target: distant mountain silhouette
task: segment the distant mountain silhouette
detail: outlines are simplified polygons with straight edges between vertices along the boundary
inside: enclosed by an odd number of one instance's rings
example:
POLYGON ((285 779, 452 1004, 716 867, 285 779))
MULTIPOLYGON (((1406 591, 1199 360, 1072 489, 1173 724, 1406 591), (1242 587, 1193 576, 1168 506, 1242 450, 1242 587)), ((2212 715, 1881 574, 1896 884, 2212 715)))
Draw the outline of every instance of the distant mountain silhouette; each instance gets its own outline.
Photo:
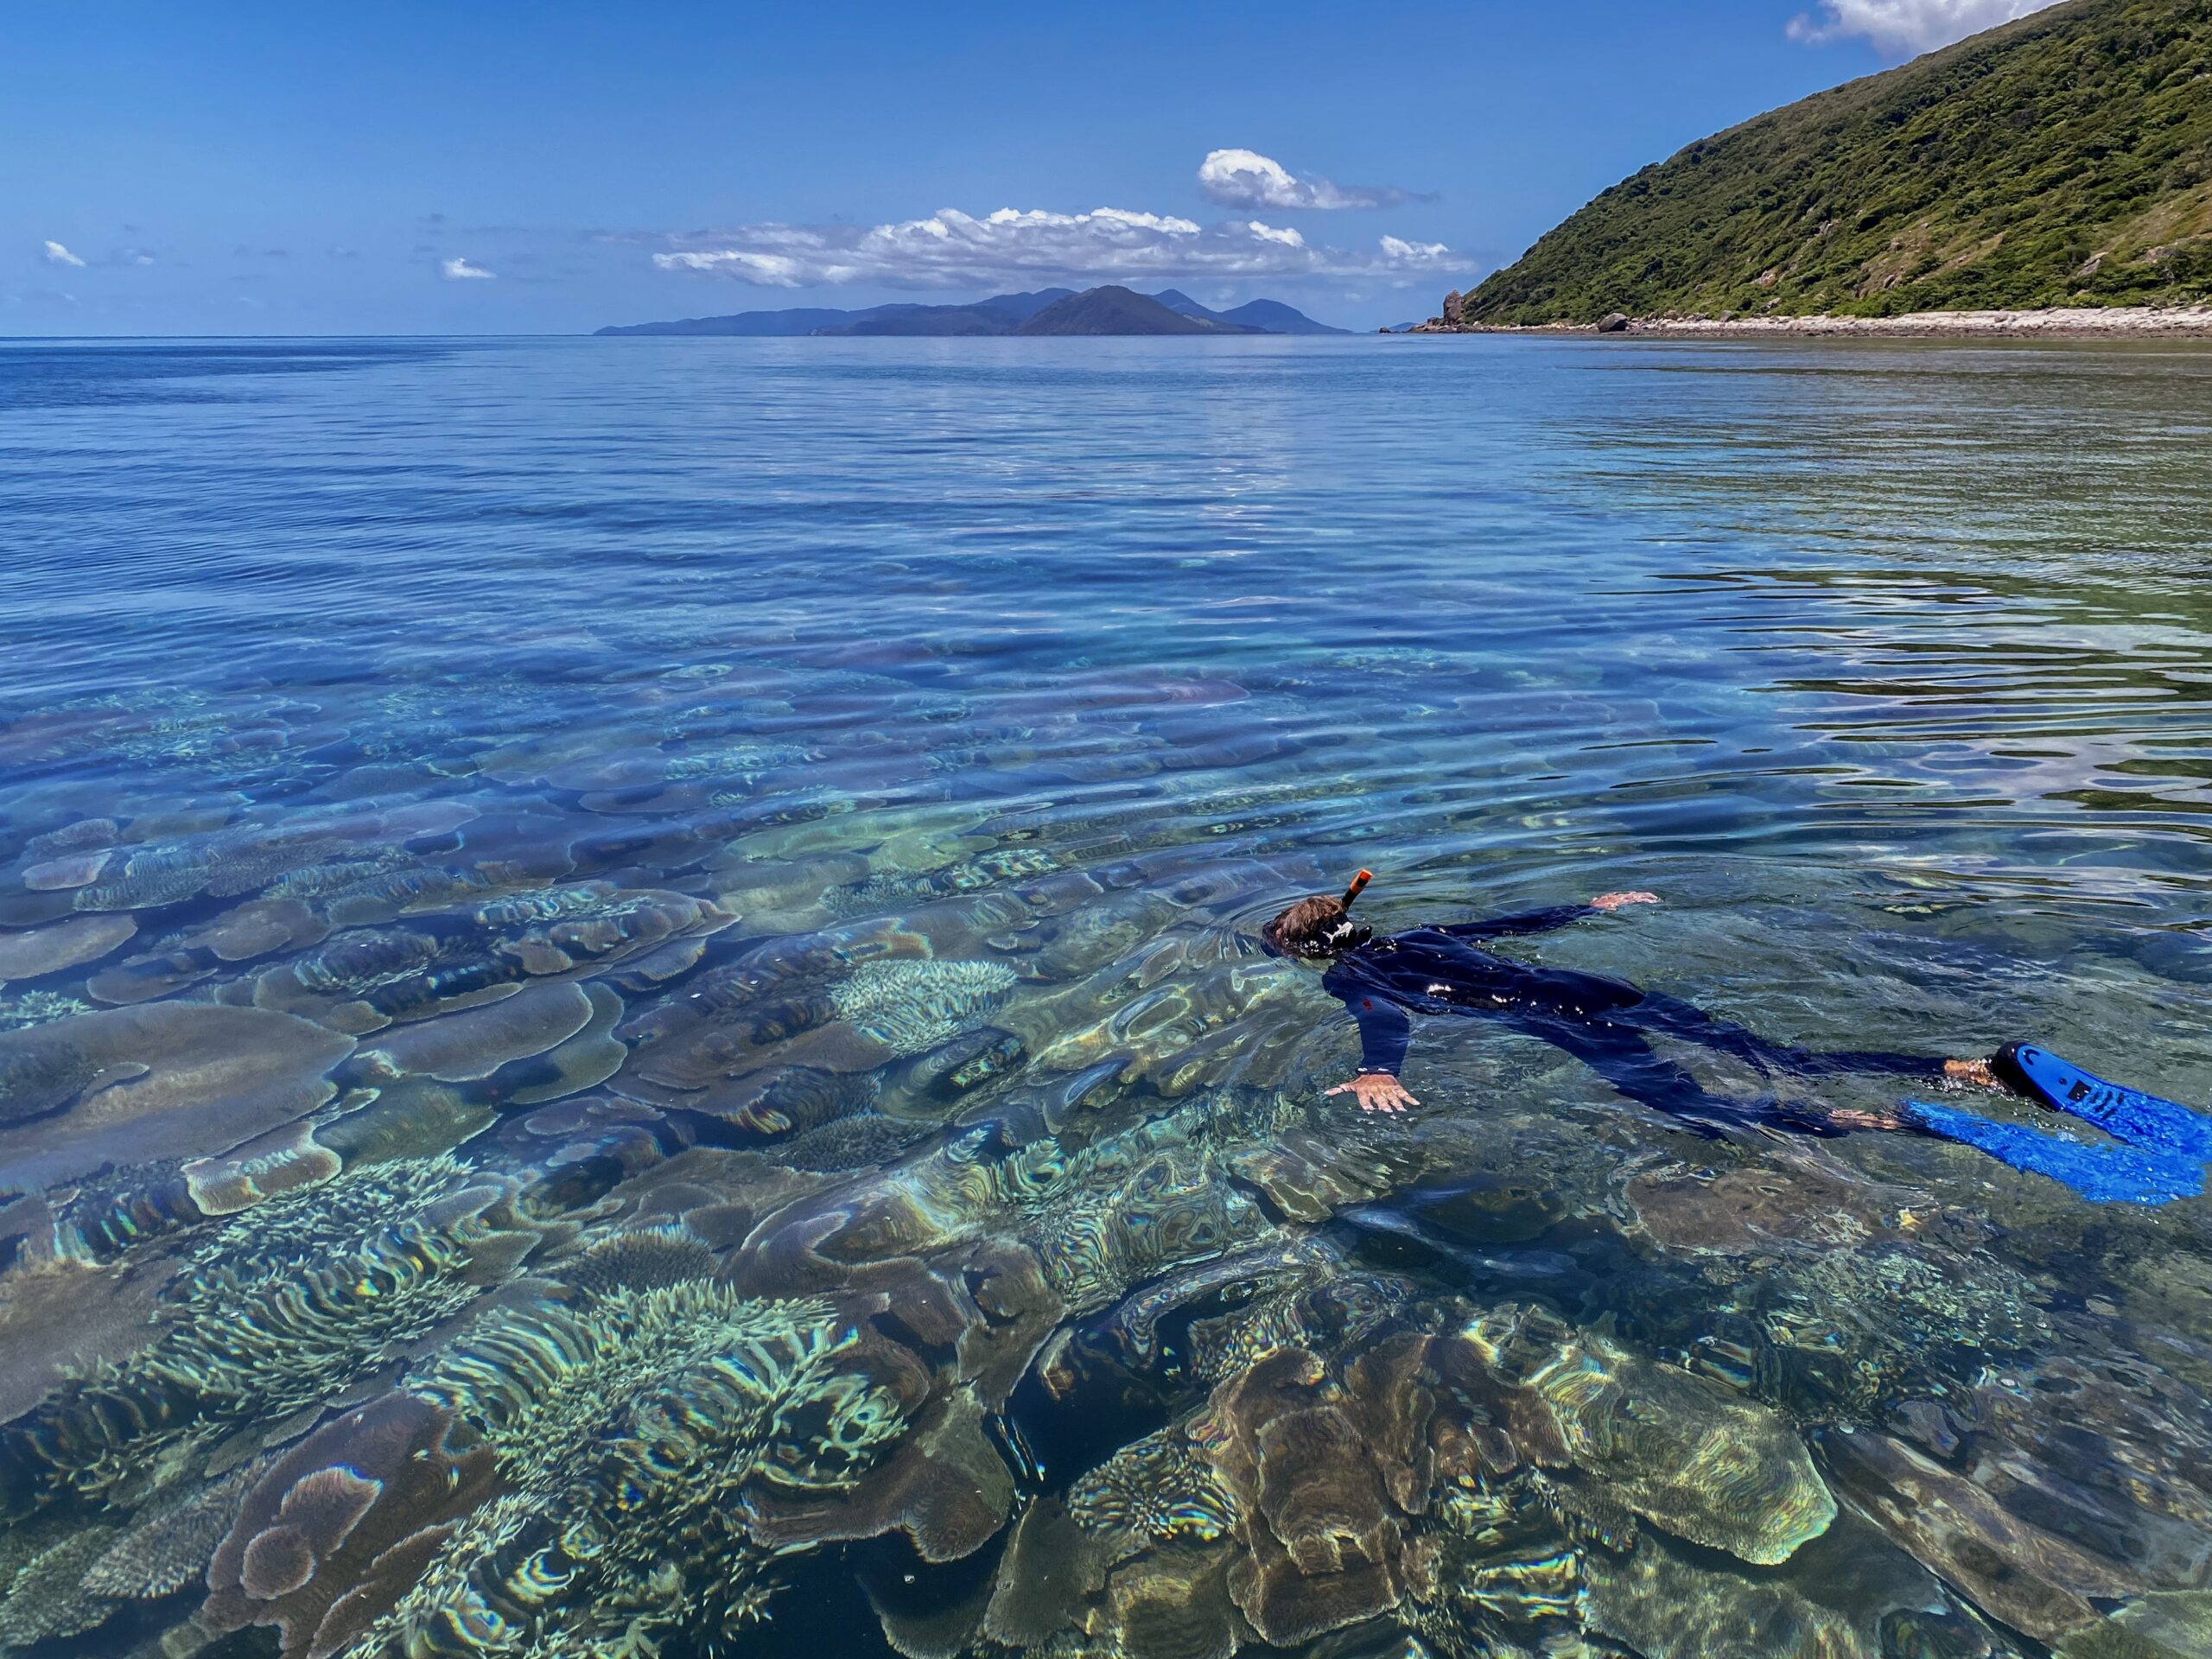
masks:
POLYGON ((897 302, 859 310, 804 308, 601 327, 597 335, 660 335, 780 337, 853 333, 923 334, 1007 332, 1039 309, 1075 291, 1054 287, 1032 293, 1002 295, 969 304, 938 306, 897 302), (980 313, 996 326, 981 328, 942 326, 938 318, 966 317, 980 313))
POLYGON ((594 331, 597 335, 712 336, 781 337, 810 335, 825 327, 841 326, 868 313, 817 308, 771 311, 753 311, 726 315, 690 318, 623 326, 605 326, 594 331))
POLYGON ((1153 296, 1163 304, 1184 315, 1227 323, 1271 334, 1342 334, 1352 332, 1321 323, 1283 302, 1261 298, 1224 311, 1206 308, 1179 291, 1170 289, 1153 296))
POLYGON ((1058 301, 1031 316, 1012 332, 1022 335, 1171 335, 1255 334, 1260 331, 1206 317, 1192 316, 1173 309, 1156 299, 1118 285, 1105 285, 1058 301))
POLYGON ((1222 321, 1282 334, 1350 334, 1351 330, 1319 322, 1287 304, 1268 299, 1255 299, 1217 314, 1222 321))
POLYGON ((810 331, 819 334, 852 336, 942 336, 1004 334, 1055 302, 1072 296, 1074 290, 1055 288, 1028 293, 1001 295, 967 305, 928 306, 915 304, 891 304, 850 315, 842 324, 825 324, 810 331))
POLYGON ((1090 289, 1082 296, 1063 287, 1007 295, 959 305, 888 304, 859 310, 804 308, 601 327, 599 335, 786 337, 803 335, 952 337, 1001 335, 1017 333, 1077 334, 1338 334, 1349 332, 1323 325, 1279 301, 1256 300, 1217 313, 1173 289, 1151 297, 1116 286, 1090 289), (1096 301, 1068 321, 1034 329, 1026 325, 1056 304, 1116 295, 1126 299, 1096 301), (1166 324, 1154 311, 1168 314, 1166 324))

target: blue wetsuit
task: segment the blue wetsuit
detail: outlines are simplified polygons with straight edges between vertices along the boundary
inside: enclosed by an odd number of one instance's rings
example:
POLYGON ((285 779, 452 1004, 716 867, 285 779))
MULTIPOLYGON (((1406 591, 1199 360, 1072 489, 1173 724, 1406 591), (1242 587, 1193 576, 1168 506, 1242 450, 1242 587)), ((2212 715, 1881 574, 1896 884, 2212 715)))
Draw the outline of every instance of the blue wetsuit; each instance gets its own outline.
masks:
POLYGON ((1816 1052, 1771 1041, 1685 1002, 1611 977, 1519 963, 1478 948, 1482 941, 1542 933, 1603 912, 1590 906, 1572 904, 1475 923, 1421 927, 1357 946, 1338 956, 1324 976, 1324 987, 1344 1003, 1360 1028, 1363 1071, 1396 1075, 1409 1046, 1412 1014, 1480 1015, 1545 1041, 1586 1064, 1620 1093, 1710 1135, 1724 1125, 1758 1122, 1819 1134, 1840 1134, 1817 1109, 1771 1099, 1746 1103, 1713 1096, 1686 1069, 1652 1052, 1650 1036, 1685 1040, 1744 1061, 1763 1074, 1781 1071, 1802 1075, 1871 1073, 1926 1083, 1942 1079, 1943 1059, 1874 1052, 1816 1052))
MULTIPOLYGON (((1545 932, 1602 912, 1577 904, 1478 922, 1422 927, 1341 952, 1324 975, 1324 986, 1345 1004, 1359 1027, 1364 1071, 1396 1075, 1409 1046, 1413 1014, 1480 1015, 1542 1040, 1584 1062, 1620 1093, 1712 1136, 1728 1126, 1754 1123, 1830 1135, 1845 1133, 1817 1108, 1770 1097, 1747 1103, 1713 1096, 1684 1068, 1652 1052, 1653 1035, 1687 1041, 1744 1061, 1764 1075, 1777 1071, 1810 1076, 1856 1072, 1932 1083, 1944 1077, 1943 1059, 1877 1052, 1818 1052, 1773 1042, 1681 1001, 1605 976, 1521 963, 1478 948, 1481 941, 1545 932)), ((2044 1050, 2014 1043, 1994 1057, 1995 1071, 2014 1091, 2093 1125, 2112 1139, 2096 1143, 1918 1100, 1906 1103, 1902 1120, 1913 1129, 1975 1147, 2019 1169, 2055 1179, 2093 1201, 2159 1205, 2202 1191, 2204 1162, 2212 1157, 2212 1119, 2181 1105, 2096 1078, 2044 1050)))

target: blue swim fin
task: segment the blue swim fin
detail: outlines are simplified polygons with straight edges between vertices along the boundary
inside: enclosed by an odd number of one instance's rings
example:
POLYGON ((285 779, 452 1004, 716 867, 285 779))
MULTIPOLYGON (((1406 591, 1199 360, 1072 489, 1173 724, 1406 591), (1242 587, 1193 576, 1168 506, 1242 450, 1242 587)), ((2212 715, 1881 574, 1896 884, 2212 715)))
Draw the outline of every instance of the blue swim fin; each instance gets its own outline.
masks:
POLYGON ((2040 1047, 2017 1042, 1999 1052, 1991 1063, 2000 1078, 2056 1110, 2077 1117, 2132 1145, 2157 1152, 2179 1154, 2202 1161, 2212 1160, 2212 1119, 2179 1103, 2104 1080, 2040 1047))
POLYGON ((1981 1149, 2012 1167, 2058 1180, 2090 1202, 2158 1205, 2201 1193, 2204 1183, 2202 1160, 2185 1154, 2125 1146, 2098 1146, 2025 1126, 1995 1121, 1932 1103, 1909 1100, 1904 1108, 1907 1122, 1935 1135, 1981 1149))

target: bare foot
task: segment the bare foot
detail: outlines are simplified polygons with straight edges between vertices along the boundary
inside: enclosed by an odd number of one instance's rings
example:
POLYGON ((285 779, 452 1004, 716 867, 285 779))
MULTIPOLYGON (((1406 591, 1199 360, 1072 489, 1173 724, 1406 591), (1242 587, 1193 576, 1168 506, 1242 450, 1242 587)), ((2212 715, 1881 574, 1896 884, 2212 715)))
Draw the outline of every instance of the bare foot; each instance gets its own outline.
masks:
POLYGON ((1657 894, 1646 891, 1635 890, 1605 893, 1590 900, 1591 907, 1610 912, 1632 904, 1656 904, 1661 902, 1657 894))
POLYGON ((1830 1113, 1830 1121, 1838 1127, 1853 1129, 1863 1129, 1880 1131, 1900 1131, 1906 1128, 1903 1120, 1892 1115, 1851 1109, 1836 1109, 1830 1113))
POLYGON ((1988 1062, 1983 1059, 1948 1059, 1944 1062, 1943 1071, 1946 1080, 1993 1090, 2001 1090, 2004 1086, 1995 1076, 1988 1062))

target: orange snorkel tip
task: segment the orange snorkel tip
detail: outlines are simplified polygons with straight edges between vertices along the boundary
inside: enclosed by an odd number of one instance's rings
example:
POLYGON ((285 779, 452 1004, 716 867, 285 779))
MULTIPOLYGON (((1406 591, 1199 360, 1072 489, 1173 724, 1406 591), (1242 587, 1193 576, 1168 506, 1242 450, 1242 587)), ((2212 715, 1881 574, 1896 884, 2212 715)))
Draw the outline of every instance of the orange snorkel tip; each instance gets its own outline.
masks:
POLYGON ((1348 908, 1372 880, 1372 871, 1363 868, 1358 872, 1344 893, 1341 903, 1348 908))

